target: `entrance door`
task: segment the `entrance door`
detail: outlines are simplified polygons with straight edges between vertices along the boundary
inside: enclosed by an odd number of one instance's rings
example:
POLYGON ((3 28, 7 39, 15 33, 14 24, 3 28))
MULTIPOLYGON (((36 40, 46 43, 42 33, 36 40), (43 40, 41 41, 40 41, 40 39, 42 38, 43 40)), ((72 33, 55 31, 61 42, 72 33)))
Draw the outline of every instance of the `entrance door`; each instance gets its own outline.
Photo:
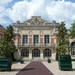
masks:
POLYGON ((40 56, 40 50, 38 49, 34 49, 32 52, 32 57, 35 58, 39 58, 40 56))

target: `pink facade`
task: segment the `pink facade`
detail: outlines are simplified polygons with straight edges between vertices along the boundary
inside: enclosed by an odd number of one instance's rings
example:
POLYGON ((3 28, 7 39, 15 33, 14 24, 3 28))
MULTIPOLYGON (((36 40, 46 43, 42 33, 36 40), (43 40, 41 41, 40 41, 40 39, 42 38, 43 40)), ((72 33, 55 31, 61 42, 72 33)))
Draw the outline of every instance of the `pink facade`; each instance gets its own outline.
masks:
MULTIPOLYGON (((39 30, 40 33, 42 32, 43 34, 40 34, 39 35, 39 44, 42 45, 44 44, 44 35, 43 30, 41 31, 39 30)), ((30 32, 29 30, 28 37, 28 44, 31 45, 33 44, 33 36, 35 35, 30 34, 30 32)), ((23 34, 22 36, 20 35, 19 34, 18 40, 18 44, 21 45, 23 41, 23 36, 22 38, 23 34)), ((50 36, 49 40, 51 41, 48 41, 52 44, 56 43, 54 41, 54 35, 48 35, 50 36)), ((22 33, 21 32, 21 34, 22 34, 22 33)))
POLYGON ((19 45, 21 45, 21 36, 19 36, 18 41, 19 45))
POLYGON ((45 58, 50 57, 52 56, 52 52, 56 51, 55 50, 56 39, 54 38, 55 36, 54 34, 56 29, 58 28, 59 23, 56 23, 56 21, 52 21, 52 23, 50 23, 47 21, 41 18, 41 16, 32 16, 31 19, 27 20, 22 23, 20 23, 20 21, 15 22, 17 23, 13 23, 13 27, 15 31, 14 30, 15 38, 14 36, 15 40, 14 40, 16 47, 17 45, 17 49, 18 47, 21 54, 21 56, 25 57, 25 59, 36 59, 34 58, 41 59, 47 59, 45 58), (19 47, 18 45, 19 43, 19 47))
POLYGON ((29 43, 31 46, 32 42, 32 35, 29 35, 29 43))

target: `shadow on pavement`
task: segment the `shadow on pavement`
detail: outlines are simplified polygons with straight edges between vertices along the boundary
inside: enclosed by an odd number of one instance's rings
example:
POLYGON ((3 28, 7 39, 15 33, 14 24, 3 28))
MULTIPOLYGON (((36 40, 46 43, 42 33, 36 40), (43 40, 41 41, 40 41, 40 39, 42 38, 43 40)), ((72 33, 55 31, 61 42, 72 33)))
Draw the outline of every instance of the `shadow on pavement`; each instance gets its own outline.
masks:
POLYGON ((20 61, 16 61, 12 62, 12 64, 20 63, 18 62, 20 61))
POLYGON ((19 69, 11 69, 10 73, 12 71, 21 71, 19 70, 23 71, 34 70, 36 68, 26 68, 22 69, 18 68, 19 69))

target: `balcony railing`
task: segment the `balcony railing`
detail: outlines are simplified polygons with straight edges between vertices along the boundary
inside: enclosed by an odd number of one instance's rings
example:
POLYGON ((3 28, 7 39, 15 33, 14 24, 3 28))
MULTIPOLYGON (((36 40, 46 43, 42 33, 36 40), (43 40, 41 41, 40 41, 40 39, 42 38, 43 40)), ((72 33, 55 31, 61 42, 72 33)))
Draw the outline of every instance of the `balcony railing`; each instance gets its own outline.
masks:
POLYGON ((40 43, 33 44, 35 43, 29 44, 28 43, 21 45, 20 43, 19 46, 55 46, 55 44, 54 43, 50 43, 38 44, 40 43))

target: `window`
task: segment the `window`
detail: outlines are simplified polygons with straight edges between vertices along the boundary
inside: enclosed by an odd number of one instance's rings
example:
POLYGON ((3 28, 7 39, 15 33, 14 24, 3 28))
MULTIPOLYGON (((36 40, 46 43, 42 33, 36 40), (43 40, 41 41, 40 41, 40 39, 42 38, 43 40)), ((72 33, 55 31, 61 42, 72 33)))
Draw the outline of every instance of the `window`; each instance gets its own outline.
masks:
POLYGON ((44 57, 50 57, 51 55, 51 50, 49 49, 45 49, 43 53, 44 57))
POLYGON ((39 36, 38 35, 34 35, 34 44, 39 43, 39 36))
POLYGON ((75 42, 72 42, 71 47, 71 55, 75 55, 75 42))
POLYGON ((26 45, 28 42, 28 35, 23 35, 23 45, 26 45))
POLYGON ((74 55, 75 55, 75 47, 72 47, 72 51, 71 54, 74 55))
POLYGON ((21 56, 25 57, 29 57, 29 50, 27 49, 23 49, 21 52, 21 56))
POLYGON ((49 35, 44 35, 44 42, 45 44, 49 43, 49 35))
POLYGON ((34 49, 32 52, 32 57, 40 57, 40 50, 38 49, 34 49))

